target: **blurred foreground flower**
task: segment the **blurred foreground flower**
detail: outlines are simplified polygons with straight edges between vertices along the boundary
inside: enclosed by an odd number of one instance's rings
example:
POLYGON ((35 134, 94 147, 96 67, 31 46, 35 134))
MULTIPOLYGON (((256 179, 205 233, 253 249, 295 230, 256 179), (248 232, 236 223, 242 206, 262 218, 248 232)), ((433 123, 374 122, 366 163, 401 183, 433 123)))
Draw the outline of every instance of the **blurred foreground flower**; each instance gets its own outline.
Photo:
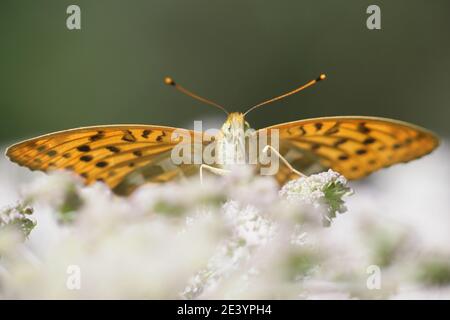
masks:
POLYGON ((103 183, 82 188, 81 181, 67 173, 44 174, 21 192, 24 203, 33 206, 37 226, 30 217, 30 206, 11 206, 0 213, 1 226, 18 223, 19 228, 0 229, 0 298, 48 298, 71 299, 116 298, 160 299, 231 298, 267 299, 280 298, 373 298, 402 297, 407 289, 443 291, 450 287, 448 272, 450 250, 430 250, 417 246, 420 242, 410 226, 377 218, 378 209, 370 200, 374 191, 366 199, 364 185, 349 207, 352 215, 336 217, 347 210, 344 201, 352 192, 345 179, 335 172, 330 171, 289 182, 280 190, 272 177, 254 176, 250 170, 242 168, 225 177, 206 177, 202 186, 198 178, 158 185, 144 185, 127 198, 116 197, 103 183), (374 289, 368 285, 368 267, 374 265, 382 270, 382 286, 374 289), (79 277, 77 287, 70 286, 73 277, 79 277), (323 222, 332 223, 330 228, 323 228, 323 222), (353 226, 347 230, 342 226, 351 222, 353 226), (357 214, 365 209, 368 214, 357 214), (74 275, 70 270, 80 270, 74 275))
POLYGON ((28 236, 32 230, 37 224, 31 216, 33 212, 32 208, 21 203, 19 204, 0 209, 0 232, 7 228, 17 228, 21 232, 24 237, 28 236))

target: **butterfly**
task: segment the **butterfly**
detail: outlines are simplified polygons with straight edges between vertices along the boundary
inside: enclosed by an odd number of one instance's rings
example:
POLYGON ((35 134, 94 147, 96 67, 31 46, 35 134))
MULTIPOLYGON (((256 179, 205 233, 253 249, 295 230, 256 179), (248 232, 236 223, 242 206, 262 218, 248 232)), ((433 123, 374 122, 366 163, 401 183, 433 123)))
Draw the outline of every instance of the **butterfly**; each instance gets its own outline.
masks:
MULTIPOLYGON (((7 149, 6 154, 11 161, 34 170, 49 171, 57 169, 70 170, 81 176, 87 185, 98 181, 106 183, 116 194, 127 195, 141 184, 151 182, 158 183, 202 173, 203 167, 219 174, 228 171, 221 165, 207 165, 203 163, 187 163, 175 164, 171 157, 173 151, 180 141, 172 138, 178 128, 162 126, 129 124, 131 125, 111 125, 84 127, 47 134, 15 144, 7 149)), ((269 151, 277 154, 283 160, 275 175, 276 180, 281 184, 300 175, 317 172, 329 167, 350 179, 359 179, 373 172, 397 163, 407 162, 430 153, 439 145, 439 139, 431 132, 413 124, 385 118, 358 116, 333 116, 295 121, 276 125, 255 131, 255 133, 277 131, 279 138, 279 148, 269 151)), ((240 150, 235 145, 245 145, 247 138, 237 132, 248 129, 249 125, 245 120, 245 116, 252 110, 299 92, 326 78, 324 74, 289 92, 256 105, 244 113, 235 112, 230 113, 220 105, 195 94, 176 83, 170 78, 165 79, 166 84, 174 87, 185 94, 222 110, 229 116, 217 135, 211 136, 203 132, 187 130, 193 152, 214 143, 220 146, 217 150, 222 160, 229 159, 230 150, 240 150)))

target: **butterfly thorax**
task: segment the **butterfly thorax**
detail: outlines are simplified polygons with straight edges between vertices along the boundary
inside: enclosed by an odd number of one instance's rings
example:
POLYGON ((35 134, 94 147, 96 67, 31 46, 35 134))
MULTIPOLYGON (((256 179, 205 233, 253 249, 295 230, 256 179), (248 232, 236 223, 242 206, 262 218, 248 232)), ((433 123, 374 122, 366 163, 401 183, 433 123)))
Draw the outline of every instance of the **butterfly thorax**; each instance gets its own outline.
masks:
POLYGON ((249 128, 249 124, 246 122, 242 113, 234 112, 236 113, 230 113, 226 121, 223 125, 220 133, 217 139, 216 160, 218 165, 226 166, 238 164, 244 164, 248 162, 245 150, 246 150, 246 138, 245 136, 246 132, 249 128))

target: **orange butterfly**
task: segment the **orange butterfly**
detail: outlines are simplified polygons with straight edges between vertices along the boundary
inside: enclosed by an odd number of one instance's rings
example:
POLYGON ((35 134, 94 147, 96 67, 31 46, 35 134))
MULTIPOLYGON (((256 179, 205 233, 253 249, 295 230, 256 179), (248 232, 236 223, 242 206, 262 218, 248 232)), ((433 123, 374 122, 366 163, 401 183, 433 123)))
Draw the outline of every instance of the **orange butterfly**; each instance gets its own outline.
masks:
MULTIPOLYGON (((146 182, 164 182, 180 177, 201 173, 204 168, 220 174, 228 170, 222 165, 213 165, 189 163, 174 164, 171 158, 171 152, 180 141, 172 138, 177 128, 149 125, 107 125, 72 129, 48 134, 18 143, 8 148, 6 154, 11 161, 34 170, 46 171, 56 169, 64 169, 73 171, 83 177, 86 184, 90 184, 96 181, 104 181, 115 193, 125 195, 131 193, 136 187, 146 182)), ((281 184, 304 173, 313 173, 330 167, 350 179, 359 179, 379 169, 398 163, 413 160, 429 153, 439 145, 438 138, 431 132, 425 129, 405 122, 375 117, 349 116, 336 116, 294 121, 269 127, 255 132, 278 130, 279 138, 279 150, 272 149, 283 161, 275 176, 281 184)), ((176 83, 170 78, 164 79, 167 84, 192 97, 223 110, 229 115, 217 136, 212 137, 202 132, 188 131, 194 152, 213 143, 220 145, 217 156, 223 160, 229 159, 229 150, 240 150, 235 145, 246 145, 247 139, 238 133, 249 128, 244 116, 249 112, 261 106, 294 94, 324 79, 326 75, 322 75, 317 78, 294 90, 256 105, 244 113, 229 113, 220 105, 194 94, 176 83)))

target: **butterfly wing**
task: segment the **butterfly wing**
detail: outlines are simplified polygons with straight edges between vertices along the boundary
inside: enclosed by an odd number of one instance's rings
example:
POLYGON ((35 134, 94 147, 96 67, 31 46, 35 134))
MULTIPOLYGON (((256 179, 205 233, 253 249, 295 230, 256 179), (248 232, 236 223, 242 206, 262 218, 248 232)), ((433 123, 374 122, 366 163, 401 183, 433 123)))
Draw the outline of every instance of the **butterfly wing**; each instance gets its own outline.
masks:
MULTIPOLYGON (((73 171, 82 177, 87 185, 97 181, 102 181, 119 194, 127 194, 131 192, 133 187, 120 185, 127 177, 138 179, 131 174, 137 171, 145 175, 141 177, 142 182, 148 181, 155 182, 167 181, 184 174, 192 174, 195 170, 195 166, 191 165, 174 166, 171 162, 170 156, 172 149, 184 138, 173 139, 172 133, 178 129, 169 127, 145 125, 114 125, 110 126, 97 126, 80 128, 52 133, 18 143, 8 148, 6 154, 11 161, 34 170, 48 171, 55 169, 64 169, 73 171)), ((191 138, 184 143, 189 143, 193 146, 192 151, 196 150, 196 145, 206 143, 203 134, 194 131, 184 130, 191 138)))
MULTIPOLYGON (((359 179, 381 168, 385 168, 397 163, 406 162, 428 154, 438 146, 439 140, 434 134, 423 128, 405 122, 377 117, 343 116, 341 117, 325 117, 296 121, 273 126, 261 130, 268 130, 269 135, 271 130, 275 129, 279 130, 280 146, 280 153, 298 170, 315 171, 319 169, 318 164, 323 168, 331 168, 349 179, 359 179)), ((290 172, 281 166, 276 178, 281 184, 294 177, 290 172)))

